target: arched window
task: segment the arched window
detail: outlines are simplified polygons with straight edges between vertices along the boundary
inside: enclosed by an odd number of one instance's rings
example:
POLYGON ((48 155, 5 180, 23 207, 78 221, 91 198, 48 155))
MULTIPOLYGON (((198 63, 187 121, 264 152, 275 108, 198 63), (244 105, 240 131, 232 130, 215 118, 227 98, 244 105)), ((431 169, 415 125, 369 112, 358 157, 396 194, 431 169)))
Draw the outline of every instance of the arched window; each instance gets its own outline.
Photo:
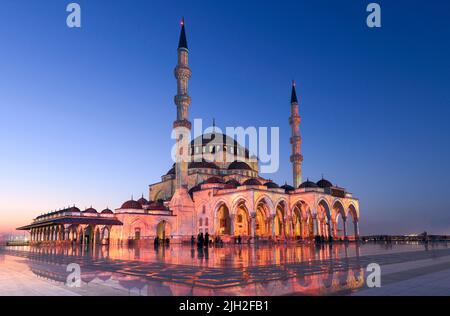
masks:
POLYGON ((208 226, 209 222, 208 218, 205 218, 205 226, 208 226))
POLYGON ((203 206, 202 211, 203 214, 207 213, 206 212, 206 206, 203 206))
POLYGON ((199 220, 199 226, 201 227, 203 224, 203 220, 201 217, 199 220))
POLYGON ((135 229, 135 240, 140 240, 141 236, 141 229, 142 228, 138 227, 136 228, 135 229))

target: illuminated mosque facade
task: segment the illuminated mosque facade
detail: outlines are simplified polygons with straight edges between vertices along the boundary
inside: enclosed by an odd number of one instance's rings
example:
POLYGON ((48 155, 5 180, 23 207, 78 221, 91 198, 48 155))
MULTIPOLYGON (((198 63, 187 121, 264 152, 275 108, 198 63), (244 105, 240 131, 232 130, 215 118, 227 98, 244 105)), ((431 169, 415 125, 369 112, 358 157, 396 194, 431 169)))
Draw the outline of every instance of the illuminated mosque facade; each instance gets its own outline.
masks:
MULTIPOLYGON (((219 236, 225 242, 231 242, 240 235, 242 242, 314 240, 317 235, 326 239, 355 240, 359 235, 359 201, 343 188, 335 186, 329 181, 323 178, 317 182, 302 181, 302 163, 299 103, 294 82, 292 88, 289 123, 291 128, 293 186, 286 184, 281 186, 260 176, 257 158, 251 155, 248 149, 241 145, 232 137, 213 131, 199 137, 188 143, 186 154, 190 159, 178 159, 171 169, 161 177, 161 181, 150 185, 148 199, 143 196, 138 200, 130 200, 114 211, 107 209, 101 211, 91 208, 81 211, 76 206, 38 216, 31 224, 17 229, 30 231, 31 244, 62 243, 99 244, 123 244, 130 241, 153 240, 157 237, 162 240, 168 239, 172 242, 189 242, 192 236, 202 233, 215 237, 219 236)), ((174 72, 177 82, 177 94, 175 98, 177 116, 173 126, 176 136, 179 129, 190 132, 189 109, 192 100, 188 94, 188 83, 191 77, 189 65, 189 55, 184 22, 182 22, 178 49, 178 62, 174 72)), ((181 144, 176 146, 176 153, 182 152, 181 144)), ((181 138, 177 138, 177 145, 182 143, 181 138)))

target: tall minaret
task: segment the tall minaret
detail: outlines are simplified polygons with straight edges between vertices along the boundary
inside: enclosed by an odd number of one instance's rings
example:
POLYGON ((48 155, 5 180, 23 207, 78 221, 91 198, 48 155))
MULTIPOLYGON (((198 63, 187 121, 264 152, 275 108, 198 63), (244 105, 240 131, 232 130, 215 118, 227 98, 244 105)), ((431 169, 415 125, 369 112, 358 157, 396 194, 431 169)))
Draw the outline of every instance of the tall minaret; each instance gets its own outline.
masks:
POLYGON ((181 30, 178 48, 178 63, 175 69, 175 77, 177 80, 177 94, 174 99, 174 101, 177 107, 177 118, 173 125, 173 127, 177 141, 176 181, 176 188, 187 187, 188 164, 189 152, 189 144, 191 125, 188 115, 188 110, 192 100, 188 94, 188 82, 192 74, 188 64, 188 48, 186 36, 184 19, 183 17, 181 24, 181 30))
POLYGON ((289 123, 291 126, 291 137, 290 141, 292 146, 292 154, 290 158, 292 164, 293 170, 293 183, 295 188, 298 188, 302 182, 302 165, 303 157, 301 153, 301 147, 302 139, 300 135, 300 126, 301 118, 299 114, 299 108, 297 96, 296 91, 296 85, 294 80, 292 84, 291 105, 291 116, 289 119, 289 123))

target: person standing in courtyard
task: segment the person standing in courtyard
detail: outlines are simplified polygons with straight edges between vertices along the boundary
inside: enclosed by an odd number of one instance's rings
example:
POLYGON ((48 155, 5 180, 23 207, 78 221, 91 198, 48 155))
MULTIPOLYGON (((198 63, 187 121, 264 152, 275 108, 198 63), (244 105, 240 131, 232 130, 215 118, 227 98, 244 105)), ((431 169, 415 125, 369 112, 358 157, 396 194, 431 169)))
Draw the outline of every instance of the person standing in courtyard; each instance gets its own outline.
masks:
POLYGON ((205 234, 204 244, 206 248, 207 247, 208 249, 209 245, 209 234, 207 231, 205 234))

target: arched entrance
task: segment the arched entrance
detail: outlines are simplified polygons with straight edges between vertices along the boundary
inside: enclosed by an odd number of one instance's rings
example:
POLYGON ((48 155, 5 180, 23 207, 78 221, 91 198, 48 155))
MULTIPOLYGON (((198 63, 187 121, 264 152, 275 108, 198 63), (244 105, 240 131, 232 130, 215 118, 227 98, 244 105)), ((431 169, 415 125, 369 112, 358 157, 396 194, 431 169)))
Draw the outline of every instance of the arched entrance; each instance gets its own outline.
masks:
POLYGON ((269 213, 269 209, 266 203, 264 202, 260 202, 257 207, 256 209, 255 226, 255 235, 258 237, 265 237, 269 235, 267 218, 269 213))
POLYGON ((345 219, 345 213, 343 205, 338 201, 336 201, 333 206, 333 212, 334 218, 333 237, 337 239, 344 239, 346 235, 345 219))
POLYGON ((231 235, 231 220, 229 208, 223 203, 222 203, 217 210, 216 221, 216 234, 219 235, 231 235))
POLYGON ((162 220, 157 226, 157 235, 158 239, 163 240, 170 237, 170 228, 168 224, 165 220, 162 220))
POLYGON ((325 237, 325 238, 329 238, 329 236, 332 236, 332 224, 331 217, 330 208, 325 200, 321 200, 318 205, 318 214, 321 219, 322 219, 321 224, 322 227, 317 232, 318 235, 321 235, 325 237))
POLYGON ((293 230, 293 234, 294 238, 302 238, 302 218, 301 213, 302 215, 301 207, 302 207, 301 203, 299 204, 297 204, 294 208, 292 220, 293 230))
POLYGON ((82 239, 82 243, 86 245, 91 245, 93 240, 94 232, 93 227, 90 225, 88 225, 83 231, 82 239))
POLYGON ((249 236, 250 234, 250 221, 249 214, 244 201, 243 201, 238 204, 236 210, 234 226, 234 235, 237 236, 249 236))

